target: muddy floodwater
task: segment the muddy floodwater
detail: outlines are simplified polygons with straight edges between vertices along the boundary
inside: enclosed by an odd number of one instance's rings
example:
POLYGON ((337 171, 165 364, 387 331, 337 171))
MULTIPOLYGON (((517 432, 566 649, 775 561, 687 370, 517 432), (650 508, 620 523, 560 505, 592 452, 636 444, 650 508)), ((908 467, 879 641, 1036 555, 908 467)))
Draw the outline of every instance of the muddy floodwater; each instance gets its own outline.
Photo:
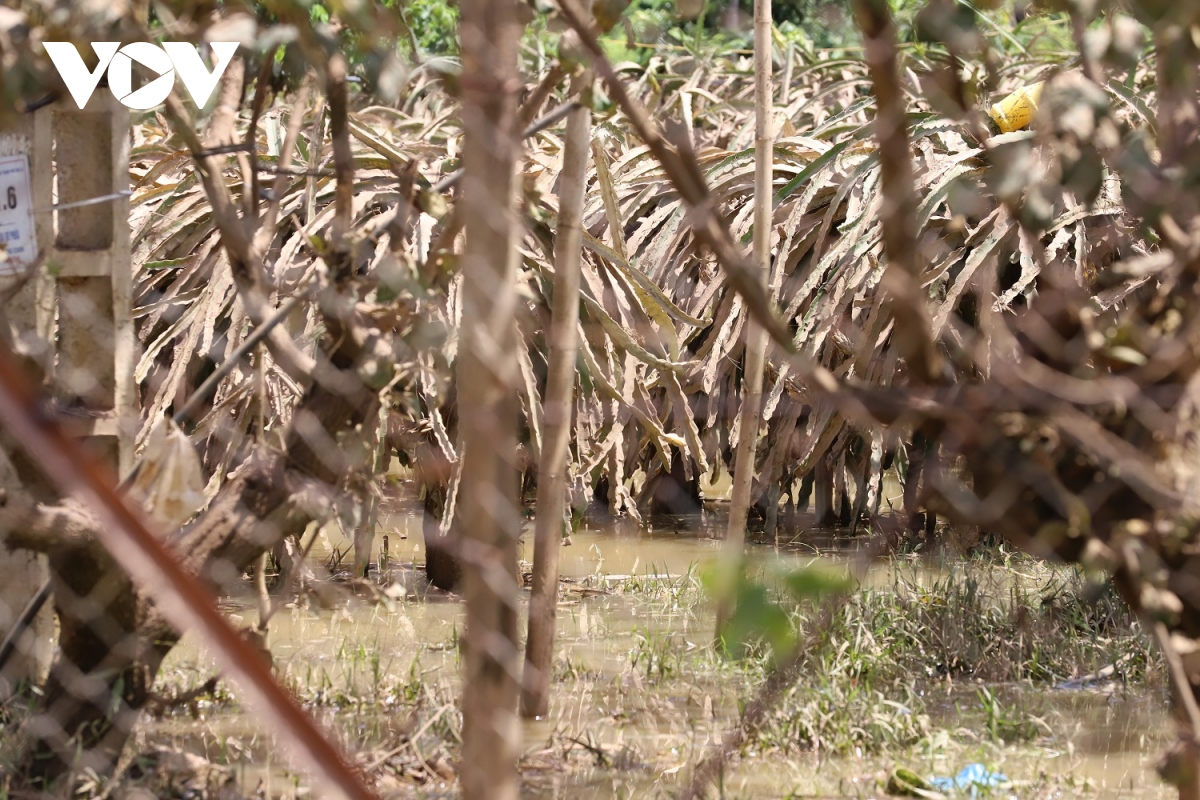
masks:
MULTIPOLYGON (((562 553, 563 589, 553 709, 549 719, 523 724, 526 797, 620 798, 675 796, 696 759, 737 722, 740 706, 753 696, 762 675, 710 652, 714 613, 696 575, 721 555, 722 521, 715 517, 640 530, 633 526, 578 532, 562 553)), ((991 682, 940 664, 931 655, 926 671, 872 687, 868 702, 839 722, 840 704, 861 703, 857 677, 839 683, 815 673, 800 679, 820 691, 796 695, 777 739, 749 743, 723 774, 723 797, 880 797, 889 772, 900 766, 924 776, 947 776, 976 761, 1010 781, 994 796, 1039 797, 1154 798, 1171 796, 1154 772, 1154 763, 1174 737, 1174 726, 1160 676, 1150 669, 1131 681, 1120 668, 1079 683, 1050 670, 1042 680, 991 682), (788 746, 792 730, 807 731, 804 746, 788 746)), ((269 643, 278 671, 312 712, 351 744, 384 796, 452 797, 457 740, 458 642, 464 623, 458 599, 427 587, 417 566, 423 561, 419 518, 403 509, 380 521, 389 538, 389 573, 353 590, 332 580, 271 620, 269 643)), ((261 725, 241 711, 233 685, 216 699, 146 724, 142 742, 167 741, 226 769, 248 796, 293 797, 311 793, 261 725)), ((916 556, 879 564, 865 583, 885 595, 897 586, 925 603, 943 602, 923 587, 938 587, 947 571, 971 569, 941 556, 916 556)), ((826 535, 789 536, 780 548, 757 543, 755 549, 786 564, 843 558, 851 539, 826 535)), ((206 655, 186 638, 163 671, 167 683, 185 689, 214 673, 206 655)), ((325 530, 313 547, 313 560, 339 570, 338 555, 349 543, 325 530)), ((228 612, 247 626, 257 618, 250 595, 228 601, 228 612)), ((861 641, 830 647, 830 665, 848 650, 870 650, 861 641)), ((1103 632, 1089 635, 1088 647, 1107 647, 1103 632)), ((875 644, 882 660, 895 644, 875 644)), ((1032 566, 1011 567, 1016 581, 1032 566)), ((861 626, 869 638, 890 635, 861 626)))

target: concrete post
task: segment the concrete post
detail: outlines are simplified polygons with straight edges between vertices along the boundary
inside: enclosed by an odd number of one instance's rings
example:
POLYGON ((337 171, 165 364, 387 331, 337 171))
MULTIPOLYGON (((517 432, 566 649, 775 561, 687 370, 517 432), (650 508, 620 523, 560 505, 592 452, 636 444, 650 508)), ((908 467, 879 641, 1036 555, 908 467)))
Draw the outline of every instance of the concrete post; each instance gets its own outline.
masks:
POLYGON ((80 433, 106 453, 123 475, 133 467, 138 405, 134 380, 135 342, 132 313, 132 285, 127 196, 71 207, 75 203, 129 191, 129 111, 107 92, 96 92, 82 111, 68 99, 35 112, 36 135, 33 144, 34 197, 39 211, 52 205, 41 201, 55 195, 56 211, 37 214, 38 239, 45 244, 47 270, 57 287, 57 359, 53 381, 61 401, 86 415, 80 433), (53 170, 41 167, 53 163, 53 170))
MULTIPOLYGON (((26 282, 0 313, 0 324, 8 325, 8 334, 28 352, 39 354, 43 362, 53 361, 49 352, 49 330, 37 324, 53 320, 52 283, 40 272, 26 282)), ((45 557, 22 551, 10 551, 0 544, 0 638, 8 633, 23 610, 49 576, 45 557)), ((54 622, 51 607, 43 607, 33 623, 16 642, 16 651, 0 672, 0 698, 8 696, 21 681, 41 681, 49 670, 54 622)), ((14 127, 0 133, 0 159, 28 158, 32 168, 32 143, 36 136, 35 115, 22 115, 14 127)), ((28 266, 13 259, 0 265, 0 293, 5 293, 25 279, 28 266)), ((21 487, 16 466, 4 451, 0 449, 0 491, 13 491, 21 487)), ((30 206, 37 209, 38 202, 29 196, 30 206)), ((41 242, 35 227, 34 242, 41 242)), ((47 196, 44 206, 51 205, 47 196)))
MULTIPOLYGON (((128 212, 130 120, 128 110, 104 91, 95 93, 82 111, 69 98, 22 116, 13 129, 0 133, 0 158, 24 155, 29 159, 29 188, 37 250, 44 258, 43 266, 5 309, 3 322, 30 348, 48 350, 44 359, 58 401, 78 427, 79 435, 121 475, 132 469, 139 416, 134 374, 136 354, 132 309, 132 274, 128 212)), ((43 558, 0 547, 0 639, 49 575, 43 558)), ((0 674, 0 692, 22 678, 40 678, 48 670, 53 621, 48 605, 20 642, 17 653, 0 674)), ((9 262, 7 269, 0 263, 0 291, 21 278, 22 265, 9 262)), ((17 475, 6 455, 0 451, 0 489, 14 485, 17 475)), ((4 187, 0 187, 0 207, 5 204, 4 187)))

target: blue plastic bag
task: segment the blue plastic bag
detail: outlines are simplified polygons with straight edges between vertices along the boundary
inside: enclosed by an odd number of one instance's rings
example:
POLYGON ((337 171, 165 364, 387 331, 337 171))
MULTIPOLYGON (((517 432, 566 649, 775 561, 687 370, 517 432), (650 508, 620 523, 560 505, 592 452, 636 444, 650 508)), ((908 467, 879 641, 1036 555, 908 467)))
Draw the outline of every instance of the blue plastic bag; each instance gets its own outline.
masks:
POLYGON ((994 788, 1008 783, 1007 777, 999 773, 989 771, 982 763, 973 763, 963 768, 955 777, 932 777, 929 782, 938 790, 945 793, 962 792, 969 792, 972 797, 976 797, 980 788, 994 788))

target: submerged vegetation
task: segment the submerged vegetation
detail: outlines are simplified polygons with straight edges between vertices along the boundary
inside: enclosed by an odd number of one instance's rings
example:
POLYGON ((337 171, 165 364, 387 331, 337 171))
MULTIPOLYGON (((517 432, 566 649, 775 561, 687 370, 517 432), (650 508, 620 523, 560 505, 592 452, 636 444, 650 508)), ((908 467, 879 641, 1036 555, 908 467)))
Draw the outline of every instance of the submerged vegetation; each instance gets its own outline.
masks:
MULTIPOLYGON (((875 566, 865 584, 854 590, 806 656, 802 679, 789 689, 729 768, 730 797, 760 796, 772 783, 754 775, 770 769, 801 787, 843 791, 848 780, 864 781, 861 792, 880 792, 895 763, 943 773, 954 764, 982 757, 1015 780, 1014 794, 1024 798, 1097 780, 1095 760, 1143 747, 1136 736, 1166 736, 1140 725, 1165 721, 1161 658, 1125 607, 1078 571, 1018 556, 989 554, 899 559, 875 566), (813 756, 823 760, 822 776, 802 778, 797 770, 813 756), (1078 757, 1056 764, 1053 753, 1078 747, 1078 757), (1130 727, 1107 732, 1113 712, 1130 727)), ((561 701, 548 719, 527 731, 522 773, 530 796, 586 796, 659 791, 669 787, 673 768, 737 718, 740 701, 770 672, 770 654, 759 649, 733 660, 702 646, 712 627, 713 605, 695 568, 674 575, 653 567, 638 575, 583 574, 567 582, 553 690, 561 701)), ((451 604, 394 602, 385 597, 380 604, 352 604, 346 611, 291 610, 278 620, 271 639, 283 681, 341 736, 360 742, 360 763, 379 788, 436 790, 453 779, 463 720, 455 700, 462 617, 451 604)), ((259 779, 282 790, 288 772, 263 739, 249 734, 237 689, 222 684, 218 692, 161 708, 143 735, 156 746, 134 760, 122 780, 126 786, 150 786, 165 796, 213 797, 228 778, 243 775, 235 784, 248 794, 259 779), (152 769, 163 758, 171 769, 152 769)), ((187 645, 165 665, 159 686, 164 697, 178 697, 202 681, 213 669, 203 651, 187 645)), ((788 624, 793 631, 812 631, 817 608, 793 604, 788 624)), ((402 585, 413 577, 405 562, 392 575, 402 585)), ((17 725, 24 712, 14 709, 8 724, 17 725)), ((1144 784, 1137 796, 1157 796, 1144 784)))

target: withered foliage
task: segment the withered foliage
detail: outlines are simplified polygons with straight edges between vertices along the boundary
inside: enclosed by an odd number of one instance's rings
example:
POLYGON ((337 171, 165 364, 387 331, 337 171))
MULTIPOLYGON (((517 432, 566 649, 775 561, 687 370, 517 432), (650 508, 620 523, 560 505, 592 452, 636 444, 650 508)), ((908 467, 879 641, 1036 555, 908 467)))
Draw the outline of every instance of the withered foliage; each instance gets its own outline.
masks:
MULTIPOLYGON (((1200 2, 1069 3, 1053 10, 1075 46, 1071 54, 1019 45, 994 19, 947 0, 932 0, 916 20, 922 44, 900 46, 885 2, 855 3, 867 56, 819 54, 779 42, 771 274, 767 298, 746 283, 742 253, 753 237, 753 89, 747 57, 701 52, 652 59, 648 67, 608 64, 578 42, 557 61, 530 54, 521 119, 531 123, 522 165, 518 338, 523 464, 539 460, 563 142, 559 110, 576 101, 565 78, 590 60, 604 83, 597 107, 584 213, 578 378, 568 470, 575 504, 595 494, 613 515, 685 510, 699 501, 699 477, 729 470, 739 436, 760 436, 757 496, 770 526, 784 505, 805 505, 815 482, 821 516, 829 516, 829 484, 857 483, 853 513, 896 540, 932 514, 1002 536, 1030 551, 1106 570, 1167 651, 1189 727, 1165 773, 1186 791, 1195 790, 1196 654, 1200 653, 1199 498, 1200 226, 1196 28, 1200 2), (752 314, 775 334, 767 359, 762 430, 737 430, 746 322, 752 314), (984 109, 1013 90, 1045 82, 1031 129, 996 133, 984 109), (901 467, 904 507, 880 516, 881 474, 891 462, 901 467)), ((360 528, 380 467, 393 450, 416 470, 430 517, 426 535, 452 538, 461 452, 452 376, 461 310, 462 225, 455 185, 464 139, 454 65, 369 58, 351 67, 367 79, 350 85, 340 44, 403 38, 403 18, 380 7, 321 27, 283 4, 260 17, 233 14, 213 24, 242 27, 255 55, 222 88, 238 113, 214 116, 200 136, 182 104, 138 122, 132 155, 134 244, 145 430, 174 410, 288 297, 306 297, 261 350, 222 381, 195 425, 212 504, 181 536, 190 565, 212 577, 240 575, 262 551, 316 519, 360 528), (273 54, 285 39, 314 66, 310 75, 273 54)), ((34 48, 63 24, 43 7, 0 17, 9 98, 49 81, 34 48)), ((0 532, 35 525, 50 506, 0 517, 0 532)), ((151 611, 141 611, 136 635, 172 638, 151 611)), ((139 22, 90 20, 74 38, 139 22)), ((173 20, 181 35, 200 36, 199 18, 173 20)), ((577 23, 567 2, 558 22, 577 23)), ((44 550, 80 544, 48 540, 44 550)))

